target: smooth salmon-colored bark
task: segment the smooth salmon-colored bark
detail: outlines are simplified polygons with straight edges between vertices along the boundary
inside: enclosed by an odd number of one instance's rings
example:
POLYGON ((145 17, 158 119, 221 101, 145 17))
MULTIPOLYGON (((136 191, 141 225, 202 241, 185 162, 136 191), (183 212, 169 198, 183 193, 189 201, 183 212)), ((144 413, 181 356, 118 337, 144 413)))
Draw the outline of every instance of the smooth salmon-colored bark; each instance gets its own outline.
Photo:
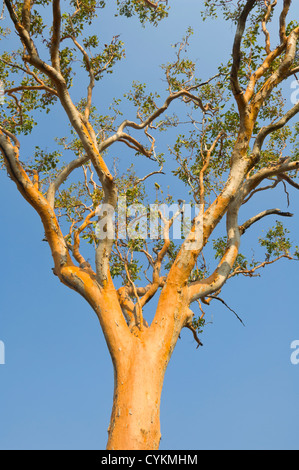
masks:
MULTIPOLYGON (((173 100, 180 98, 192 99, 203 112, 208 111, 209 105, 204 106, 200 98, 191 94, 192 88, 170 94, 164 105, 142 124, 124 121, 117 133, 100 144, 89 121, 89 108, 82 114, 73 103, 65 80, 61 72, 59 55, 61 12, 59 0, 53 0, 53 35, 51 45, 51 63, 47 64, 40 57, 30 34, 30 12, 32 2, 26 0, 23 5, 22 20, 17 15, 11 2, 4 0, 10 16, 24 48, 24 61, 49 78, 51 84, 43 87, 58 98, 69 122, 76 133, 86 154, 66 167, 50 185, 47 196, 40 191, 38 175, 34 174, 32 178, 26 173, 19 159, 20 146, 15 136, 0 126, 0 148, 8 173, 22 195, 40 216, 54 261, 54 272, 62 283, 84 297, 98 317, 113 362, 115 381, 112 415, 108 431, 108 450, 158 450, 161 437, 160 420, 160 404, 165 372, 183 327, 192 328, 193 313, 190 308, 191 303, 200 299, 207 303, 204 297, 219 291, 227 280, 239 253, 240 237, 250 225, 273 211, 262 213, 239 228, 238 219, 239 210, 247 196, 265 179, 299 169, 299 161, 283 162, 251 173, 260 159, 263 142, 269 134, 281 128, 299 112, 298 103, 277 122, 261 129, 251 151, 250 146, 257 117, 262 106, 276 86, 289 76, 295 57, 299 31, 297 26, 287 37, 285 19, 290 5, 290 1, 285 1, 280 21, 280 33, 281 43, 272 53, 265 27, 267 56, 264 62, 250 78, 245 93, 239 82, 242 38, 248 17, 256 4, 256 0, 248 0, 239 19, 233 50, 233 61, 231 75, 231 88, 239 110, 240 128, 231 157, 229 174, 223 189, 209 206, 205 207, 204 173, 208 169, 212 153, 220 140, 225 138, 224 131, 219 134, 207 153, 200 176, 200 197, 202 205, 201 233, 198 239, 196 229, 198 220, 195 221, 172 266, 166 276, 161 275, 162 262, 169 249, 169 232, 173 219, 166 222, 164 245, 155 259, 148 255, 153 267, 153 281, 144 288, 137 288, 132 281, 117 290, 112 281, 109 265, 113 241, 105 240, 100 242, 96 250, 95 272, 80 254, 80 234, 91 222, 94 213, 90 214, 74 234, 74 244, 71 251, 64 237, 55 212, 55 192, 70 174, 72 170, 87 162, 91 162, 103 190, 105 203, 115 207, 118 197, 116 183, 103 158, 103 151, 115 142, 127 140, 133 148, 143 151, 145 157, 152 154, 123 130, 127 127, 137 130, 144 129, 165 112, 173 100), (190 276, 198 258, 218 224, 226 216, 228 245, 219 264, 211 276, 192 282, 190 276), (150 327, 143 319, 143 309, 161 288, 157 309, 150 327), (281 63, 270 73, 273 62, 283 54, 281 63), (256 91, 257 83, 263 76, 265 80, 262 87, 256 91)), ((90 106, 93 84, 93 72, 86 52, 81 48, 87 65, 91 81, 89 87, 88 102, 90 106)), ((265 24, 270 17, 271 9, 274 5, 269 5, 265 24)), ((156 8, 157 4, 144 0, 152 8, 156 8)))
POLYGON ((158 354, 151 350, 151 344, 141 339, 136 341, 130 352, 127 356, 125 364, 117 368, 115 375, 115 385, 113 405, 111 420, 108 431, 108 440, 107 449, 112 450, 122 450, 131 449, 142 450, 159 449, 161 435, 160 426, 160 407, 161 397, 165 368, 161 361, 158 354))

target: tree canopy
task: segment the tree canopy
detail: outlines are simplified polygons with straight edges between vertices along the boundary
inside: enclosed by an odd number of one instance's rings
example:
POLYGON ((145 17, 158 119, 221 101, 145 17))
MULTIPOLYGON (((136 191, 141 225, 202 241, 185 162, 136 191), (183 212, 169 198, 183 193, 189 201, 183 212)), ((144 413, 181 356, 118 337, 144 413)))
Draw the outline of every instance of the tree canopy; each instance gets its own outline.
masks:
MULTIPOLYGON (((103 42, 100 33, 96 35, 98 17, 106 6, 106 1, 5 1, 0 26, 1 43, 0 74, 3 89, 0 126, 1 163, 24 197, 40 216, 55 264, 54 273, 63 283, 83 296, 98 314, 114 363, 118 361, 118 351, 127 340, 124 331, 141 339, 146 330, 164 329, 171 355, 182 327, 190 329, 198 346, 202 345, 201 336, 206 320, 206 307, 219 300, 226 305, 221 296, 222 287, 235 276, 256 277, 267 266, 284 259, 299 260, 299 250, 282 221, 294 214, 275 208, 268 208, 243 220, 239 220, 252 201, 282 186, 289 201, 288 187, 298 189, 297 172, 299 167, 298 124, 299 101, 286 99, 285 87, 294 83, 299 72, 298 38, 299 24, 290 18, 293 5, 291 0, 203 1, 202 21, 221 16, 236 29, 231 58, 227 63, 215 64, 214 72, 209 78, 201 76, 196 61, 188 52, 193 33, 192 27, 173 45, 169 62, 161 65, 161 88, 152 90, 151 85, 132 80, 132 87, 121 97, 115 89, 115 98, 107 110, 94 100, 94 90, 107 83, 107 75, 117 72, 118 63, 126 58, 126 46, 117 31, 113 32, 109 43, 103 42), (37 146, 31 155, 22 155, 22 142, 37 132, 40 118, 50 117, 58 108, 63 115, 64 133, 54 141, 37 146), (241 238, 256 223, 265 224, 269 216, 276 216, 276 221, 256 242, 256 253, 252 255, 251 246, 240 247, 241 238), (183 310, 165 319, 163 305, 173 295, 183 310), (107 309, 117 304, 119 310, 114 321, 123 326, 120 333, 113 330, 107 309), (158 307, 153 319, 147 316, 146 308, 154 297, 158 297, 158 307), (179 236, 173 237, 177 222, 182 223, 179 236), (176 179, 183 189, 178 195, 174 183, 176 179), (15 48, 15 31, 20 45, 15 48), (163 228, 153 225, 153 218, 163 228), (109 206, 117 215, 109 214, 109 206), (114 236, 107 236, 110 227, 114 236)), ((130 18, 136 15, 144 27, 148 23, 160 28, 166 20, 171 7, 171 1, 116 0, 114 14, 130 18)))

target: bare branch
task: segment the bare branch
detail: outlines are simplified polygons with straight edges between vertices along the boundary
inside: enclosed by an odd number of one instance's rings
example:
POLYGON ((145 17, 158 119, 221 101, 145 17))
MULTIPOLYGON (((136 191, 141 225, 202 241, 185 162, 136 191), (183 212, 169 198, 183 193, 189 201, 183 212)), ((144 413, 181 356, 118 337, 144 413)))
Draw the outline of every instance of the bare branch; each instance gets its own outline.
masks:
POLYGON ((256 159, 259 159, 261 150, 264 142, 267 136, 274 132, 279 130, 285 126, 289 121, 299 113, 299 102, 292 107, 281 119, 275 123, 271 123, 271 124, 261 129, 255 140, 252 152, 256 159))
MULTIPOLYGON (((122 132, 125 127, 131 127, 137 130, 141 130, 147 127, 167 110, 171 103, 175 100, 186 97, 195 102, 200 108, 204 113, 208 110, 207 106, 208 105, 204 106, 200 98, 190 92, 190 89, 184 89, 175 93, 171 93, 165 101, 163 105, 159 108, 141 124, 137 124, 134 122, 126 120, 120 125, 118 132, 122 132)), ((219 76, 219 73, 207 81, 199 84, 191 88, 193 89, 197 89, 204 86, 209 83, 214 79, 219 76)))
POLYGON ((128 325, 132 325, 135 319, 134 314, 135 305, 134 304, 130 297, 129 292, 130 287, 128 286, 124 286, 120 288, 119 288, 117 292, 119 302, 128 325))
POLYGON ((202 209, 204 209, 205 200, 204 199, 205 190, 204 185, 204 175, 209 166, 211 157, 220 139, 225 135, 224 131, 221 131, 216 138, 209 149, 208 149, 204 163, 202 168, 200 172, 199 178, 200 188, 199 192, 200 196, 200 204, 202 205, 202 209))
POLYGON ((88 155, 83 155, 74 160, 68 164, 65 168, 61 170, 57 177, 56 176, 55 180, 50 183, 47 194, 47 199, 52 208, 54 208, 55 196, 55 195, 59 188, 66 180, 71 173, 76 169, 80 167, 86 163, 89 159, 88 155))
POLYGON ((54 212, 47 201, 32 182, 22 167, 19 161, 19 154, 18 147, 12 145, 7 133, 0 130, 0 149, 4 158, 7 170, 14 182, 16 183, 19 190, 23 196, 37 212, 40 216, 44 226, 47 239, 51 248, 56 270, 58 275, 60 274, 63 267, 67 265, 73 265, 61 231, 54 212))
POLYGON ((235 311, 231 308, 229 306, 223 299, 216 295, 211 295, 207 297, 210 299, 212 299, 220 301, 222 304, 232 312, 244 327, 245 327, 245 325, 243 321, 235 311))
MULTIPOLYGON (((8 9, 12 20, 24 46, 27 50, 28 55, 24 56, 24 60, 33 65, 39 70, 46 74, 54 83, 61 103, 66 113, 73 128, 77 132, 87 156, 92 162, 102 185, 104 193, 104 203, 114 207, 117 202, 117 190, 112 176, 99 150, 94 130, 74 105, 68 91, 67 85, 63 77, 60 72, 40 59, 36 48, 26 29, 20 24, 12 6, 10 0, 5 0, 8 9)), ((109 262, 113 240, 105 239, 99 243, 96 253, 96 261, 98 280, 101 285, 108 284, 109 262)), ((53 5, 56 11, 52 13, 57 15, 58 21, 60 13, 58 0, 53 5)), ((55 34, 58 35, 60 31, 56 30, 55 34)), ((55 35, 54 45, 57 40, 55 35)), ((57 47, 55 54, 57 54, 57 47)))
POLYGON ((46 85, 42 84, 40 85, 22 85, 9 89, 5 89, 5 93, 10 94, 23 91, 31 91, 29 90, 36 91, 46 91, 56 96, 58 96, 57 91, 52 88, 46 85))
POLYGON ((87 216, 85 220, 81 226, 74 232, 74 241, 72 249, 72 252, 74 257, 79 264, 82 269, 87 268, 91 271, 95 277, 95 273, 91 270, 91 268, 90 264, 86 262, 86 261, 79 251, 80 247, 80 235, 88 226, 92 224, 92 223, 91 219, 95 217, 96 213, 96 211, 91 211, 87 216))
MULTIPOLYGON (((20 66, 19 64, 15 63, 8 62, 8 61, 0 57, 0 61, 13 69, 17 69, 20 70, 26 74, 32 76, 39 85, 41 90, 44 90, 54 95, 58 96, 58 95, 57 91, 53 88, 52 88, 45 84, 41 78, 34 72, 30 69, 27 63, 25 65, 26 68, 20 66)), ((13 91, 18 91, 23 89, 27 89, 23 86, 19 86, 21 87, 16 87, 10 90, 13 91)))
POLYGON ((154 2, 150 0, 139 0, 141 4, 142 3, 145 4, 147 6, 152 9, 157 9, 158 7, 161 2, 161 1, 154 2))
MULTIPOLYGON (((132 291, 131 295, 135 297, 137 301, 135 305, 130 302, 130 309, 133 308, 133 313, 135 321, 135 325, 141 332, 144 326, 147 326, 144 321, 143 317, 143 313, 142 309, 143 305, 140 299, 137 287, 135 285, 131 277, 130 271, 128 265, 128 260, 123 257, 118 247, 118 243, 115 244, 118 255, 122 262, 124 266, 127 278, 130 285, 132 291)), ((119 298, 124 298, 130 293, 127 289, 124 297, 122 291, 120 291, 120 296, 118 291, 119 298)), ((128 310, 128 303, 124 310, 128 310)), ((132 323, 132 318, 131 321, 132 323)))
POLYGON ((239 227, 241 235, 243 235, 251 226, 265 217, 269 216, 270 215, 278 215, 284 217, 293 217, 294 214, 287 212, 282 212, 281 210, 277 209, 269 209, 271 210, 266 210, 255 216, 246 221, 246 222, 239 227))
POLYGON ((188 288, 189 292, 190 303, 219 291, 226 281, 238 256, 240 243, 240 232, 238 224, 238 213, 241 202, 237 199, 229 205, 227 216, 227 248, 217 268, 209 278, 190 283, 188 288))
POLYGON ((3 0, 2 12, 1 10, 0 20, 2 20, 4 17, 5 7, 5 3, 3 0))
POLYGON ((280 178, 284 180, 289 184, 296 189, 299 189, 299 184, 294 181, 293 180, 293 179, 288 176, 284 174, 282 174, 281 173, 280 178))
POLYGON ((287 40, 286 31, 286 18, 289 12, 289 11, 291 4, 291 0, 284 0, 282 14, 281 12, 280 19, 280 37, 281 43, 283 43, 287 40))
POLYGON ((266 178, 283 174, 287 172, 294 171, 298 170, 299 166, 299 161, 297 160, 295 161, 288 161, 283 163, 279 163, 270 167, 261 169, 254 175, 250 178, 249 178, 245 184, 245 186, 247 182, 251 187, 252 184, 256 185, 256 184, 261 182, 262 181, 266 178))
POLYGON ((231 72, 231 84, 232 90, 238 105, 241 117, 243 117, 245 112, 246 104, 247 104, 244 98, 244 95, 239 82, 238 74, 240 69, 241 59, 241 45, 243 37, 245 30, 247 20, 250 13, 253 9, 256 3, 256 0, 247 0, 246 4, 241 14, 239 19, 236 33, 233 48, 233 62, 231 72))
POLYGON ((141 300, 141 305, 143 306, 151 300, 156 293, 158 289, 161 285, 161 280, 160 273, 163 260, 168 251, 170 245, 170 241, 169 232, 172 226, 174 221, 180 214, 182 209, 180 208, 173 216, 170 220, 166 220, 160 211, 160 216, 164 224, 163 235, 164 240, 164 244, 162 248, 159 252, 155 261, 154 260, 153 273, 153 282, 148 290, 141 300))
POLYGON ((261 66, 254 72, 250 78, 245 94, 245 101, 248 102, 250 101, 254 94, 254 91, 256 84, 260 78, 262 78, 270 68, 273 63, 282 53, 286 48, 286 44, 284 43, 278 46, 275 50, 269 52, 269 53, 261 66))
POLYGON ((250 177, 246 179, 239 191, 239 198, 243 202, 249 194, 253 195, 257 187, 265 180, 276 176, 279 178, 286 173, 292 171, 297 171, 299 168, 299 160, 295 161, 291 161, 288 158, 286 161, 278 163, 268 167, 263 168, 250 177))
POLYGON ((287 259, 293 261, 297 261, 297 260, 288 254, 283 254, 270 261, 265 261, 250 269, 245 269, 237 267, 231 274, 229 277, 230 278, 240 275, 243 275, 247 277, 259 277, 260 275, 259 273, 255 274, 258 271, 279 261, 283 259, 287 259))
POLYGON ((244 198, 243 204, 246 204, 256 193, 276 188, 280 181, 279 179, 276 179, 272 185, 269 185, 256 189, 250 193, 248 197, 245 200, 244 198))
POLYGON ((184 326, 187 328, 191 331, 197 344, 197 348, 200 348, 198 347, 203 346, 203 343, 199 340, 196 329, 194 327, 192 324, 193 323, 188 323, 184 326))
MULTIPOLYGON (((65 36, 64 39, 69 38, 71 39, 77 48, 82 54, 86 65, 87 70, 89 74, 89 82, 87 90, 87 101, 84 114, 85 119, 88 120, 89 118, 92 101, 92 94, 95 84, 95 74, 88 54, 84 48, 79 43, 75 37, 76 36, 65 36)), ((71 24, 72 26, 72 21, 71 24)))
POLYGON ((165 172, 163 172, 163 166, 162 166, 159 171, 155 171, 148 174, 142 178, 137 180, 136 182, 136 186, 137 185, 143 182, 149 178, 154 175, 156 175, 160 174, 165 175, 165 172))
POLYGON ((22 23, 25 29, 29 32, 30 30, 31 18, 30 20, 31 4, 31 0, 24 0, 22 11, 22 23))
POLYGON ((299 74, 299 66, 298 66, 293 69, 289 71, 287 76, 289 77, 293 75, 295 75, 295 77, 298 83, 299 83, 299 80, 297 76, 296 75, 298 72, 299 74))
POLYGON ((5 129, 1 126, 0 127, 0 131, 4 133, 3 134, 7 135, 11 140, 13 140, 14 143, 17 149, 20 149, 20 143, 19 141, 14 134, 13 134, 9 131, 5 129))
POLYGON ((157 118, 159 118, 162 114, 166 112, 172 102, 177 99, 186 98, 193 101, 198 106, 199 106, 204 113, 210 108, 210 104, 204 106, 200 98, 190 92, 190 90, 199 88, 209 83, 214 79, 220 75, 218 74, 205 82, 169 95, 162 106, 154 111, 145 121, 140 124, 135 123, 134 121, 126 120, 122 122, 115 134, 107 138, 100 145, 98 150, 102 152, 116 142, 123 142, 129 147, 147 156, 147 158, 151 158, 154 148, 154 139, 151 137, 152 143, 150 150, 148 150, 136 139, 130 135, 124 132, 125 128, 131 128, 135 130, 145 130, 149 128, 157 118))
POLYGON ((51 45, 51 56, 52 66, 58 71, 60 71, 60 62, 59 51, 61 35, 61 19, 60 0, 53 0, 53 24, 52 29, 53 29, 51 45))
POLYGON ((271 52, 270 34, 267 28, 267 23, 270 17, 274 7, 277 5, 277 0, 274 0, 272 4, 270 0, 265 0, 265 4, 267 8, 267 11, 264 19, 262 23, 262 28, 265 35, 266 44, 265 49, 267 54, 269 55, 271 52))
MULTIPOLYGON (((286 52, 285 56, 280 65, 271 75, 265 82, 259 91, 257 92, 252 101, 252 113, 253 117, 256 117, 260 109, 263 104, 268 98, 275 87, 285 80, 289 75, 290 71, 295 59, 297 50, 297 43, 299 36, 299 26, 291 32, 286 41, 273 52, 272 55, 278 53, 276 54, 280 55, 280 49, 285 50, 286 52)), ((249 91, 252 93, 252 90, 249 91)), ((261 73, 263 74, 263 70, 261 73)))

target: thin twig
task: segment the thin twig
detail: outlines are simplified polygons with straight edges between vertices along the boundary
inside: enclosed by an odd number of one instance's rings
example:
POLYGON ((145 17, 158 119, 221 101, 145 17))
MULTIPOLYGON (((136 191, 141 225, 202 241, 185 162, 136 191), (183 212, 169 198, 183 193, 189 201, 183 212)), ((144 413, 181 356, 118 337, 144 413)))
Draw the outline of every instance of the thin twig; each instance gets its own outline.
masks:
POLYGON ((230 308, 226 302, 221 298, 217 296, 211 295, 207 296, 212 299, 218 300, 219 301, 232 312, 244 327, 245 327, 245 325, 243 321, 234 310, 230 308))

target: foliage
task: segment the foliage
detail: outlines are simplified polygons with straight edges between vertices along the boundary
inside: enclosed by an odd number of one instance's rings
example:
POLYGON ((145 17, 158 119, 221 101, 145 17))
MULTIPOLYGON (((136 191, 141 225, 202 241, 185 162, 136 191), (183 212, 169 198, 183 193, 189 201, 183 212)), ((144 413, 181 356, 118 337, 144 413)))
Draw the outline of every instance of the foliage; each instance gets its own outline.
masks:
MULTIPOLYGON (((116 96, 109 109, 100 111, 86 93, 74 105, 84 123, 88 122, 93 130, 101 155, 115 170, 114 178, 119 196, 125 197, 128 205, 136 203, 150 204, 149 195, 156 194, 156 204, 176 202, 176 190, 172 195, 153 180, 153 174, 163 174, 163 164, 172 157, 169 167, 173 176, 187 188, 180 199, 209 208, 226 187, 236 143, 240 134, 240 113, 231 91, 231 71, 234 64, 234 57, 216 69, 215 76, 205 82, 198 76, 197 63, 189 57, 189 46, 194 32, 189 27, 183 39, 172 46, 174 58, 160 67, 166 84, 165 90, 151 90, 146 84, 133 81, 131 89, 123 97, 136 112, 137 123, 125 122, 128 130, 119 137, 123 114, 123 100, 116 96), (120 171, 110 157, 110 146, 116 141, 128 151, 147 159, 150 170, 148 175, 137 175, 133 163, 120 171), (162 144, 159 135, 167 132, 168 154, 162 144), (142 138, 134 134, 142 130, 142 138), (204 184, 204 193, 202 197, 202 180, 204 184)), ((106 1, 72 0, 62 5, 59 60, 60 72, 69 91, 80 80, 83 72, 89 77, 89 93, 114 71, 125 57, 125 45, 118 34, 112 35, 109 43, 105 43, 96 31, 101 11, 106 8, 106 1)), ((61 101, 54 80, 46 72, 24 56, 24 46, 16 49, 9 47, 10 29, 4 24, 0 29, 2 48, 0 59, 0 76, 5 88, 5 100, 1 107, 1 128, 21 138, 32 133, 39 122, 41 115, 56 113, 61 101)), ((104 190, 88 158, 74 176, 64 179, 55 196, 55 210, 69 248, 74 249, 76 235, 87 242, 87 250, 97 247, 99 242, 95 232, 96 219, 87 219, 105 199, 104 190)), ((86 154, 82 140, 70 121, 70 127, 63 138, 58 138, 51 149, 36 147, 33 155, 27 161, 22 157, 23 168, 32 179, 38 175, 39 190, 45 195, 67 167, 71 156, 83 161, 86 154)), ((154 261, 166 243, 161 233, 158 239, 148 241, 138 238, 132 241, 115 240, 111 253, 111 276, 126 285, 137 282, 144 283, 154 265, 154 261)), ((259 70, 265 59, 265 43, 263 21, 267 12, 267 2, 256 0, 255 7, 250 13, 241 46, 241 61, 238 73, 240 87, 245 90, 250 79, 259 70)), ((299 123, 285 125, 271 132, 258 160, 247 175, 251 177, 266 168, 270 169, 287 157, 289 161, 297 162, 299 123)), ((292 244, 282 223, 278 222, 259 242, 265 250, 265 259, 258 261, 239 253, 232 267, 231 277, 236 274, 253 275, 260 267, 281 257, 297 258, 298 252, 291 256, 292 244)), ((48 19, 52 1, 38 0, 33 3, 30 18, 30 35, 40 54, 46 61, 51 55, 55 25, 48 19)), ((166 2, 158 2, 153 9, 140 0, 116 0, 116 14, 128 18, 136 17, 143 26, 150 24, 156 27, 160 21, 167 18, 169 8, 166 2)), ((265 98, 255 121, 251 139, 255 139, 266 126, 274 123, 285 114, 286 110, 283 88, 279 83, 265 98)), ((247 1, 212 0, 204 2, 203 20, 223 15, 223 19, 237 25, 247 1)), ((184 239, 170 242, 161 264, 161 275, 166 276, 174 264, 184 239)), ((229 238, 225 235, 213 241, 206 251, 211 262, 224 258, 229 238)), ((284 56, 279 53, 261 76, 258 87, 262 91, 271 77, 279 70, 284 56)), ((189 281, 194 282, 212 274, 203 254, 192 270, 189 281)), ((12 4, 17 20, 24 23, 23 2, 15 0, 12 4)), ((274 175, 269 178, 271 188, 291 182, 274 175)), ((295 20, 286 24, 286 35, 290 34, 299 26, 295 20)), ((201 332, 205 322, 201 317, 195 317, 193 326, 201 332)), ((292 63, 293 68, 299 67, 298 53, 292 63)), ((295 183, 297 174, 294 170, 288 177, 295 183)), ((273 17, 274 8, 267 19, 269 23, 273 17)), ((132 215, 126 222, 135 222, 132 215)))

